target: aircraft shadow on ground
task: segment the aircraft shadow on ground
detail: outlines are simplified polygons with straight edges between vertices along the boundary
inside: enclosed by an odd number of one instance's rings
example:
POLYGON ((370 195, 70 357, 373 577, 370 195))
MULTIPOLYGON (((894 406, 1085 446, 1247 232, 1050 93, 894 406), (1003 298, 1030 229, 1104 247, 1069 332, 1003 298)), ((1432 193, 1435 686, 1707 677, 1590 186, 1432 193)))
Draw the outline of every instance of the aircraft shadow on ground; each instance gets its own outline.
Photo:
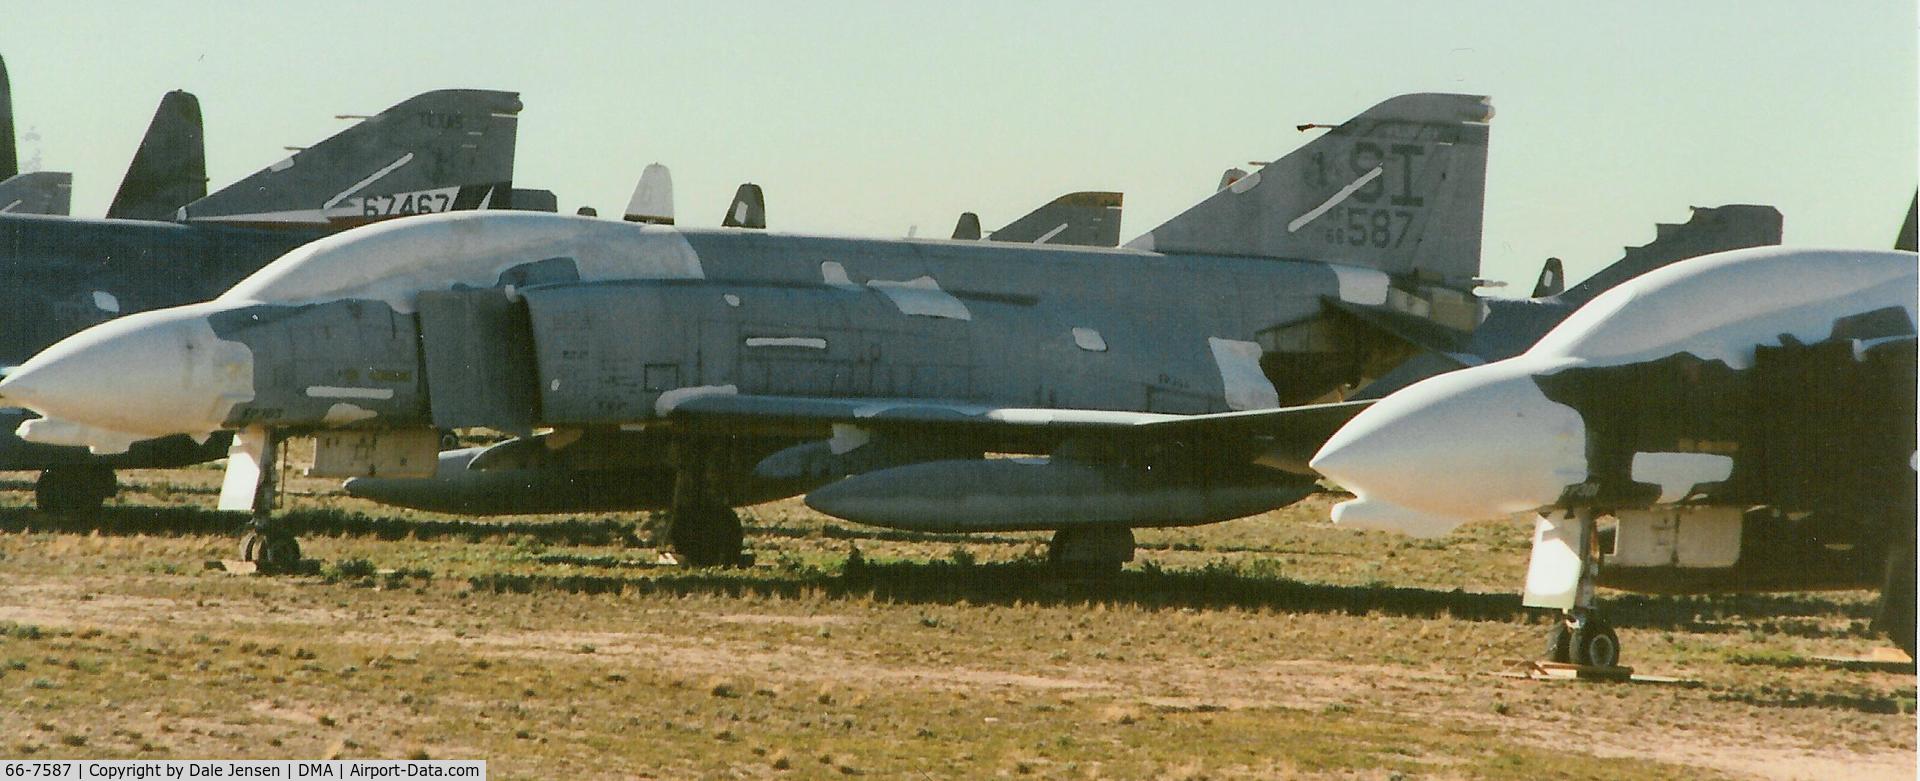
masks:
MULTIPOLYGON (((1273 575, 1248 573, 1218 566, 1172 571, 1149 567, 1096 579, 1065 579, 1042 560, 1019 560, 978 564, 941 561, 858 563, 839 571, 807 569, 785 572, 760 570, 670 570, 647 576, 512 574, 483 575, 469 579, 474 589, 499 593, 567 592, 782 597, 825 596, 832 599, 869 598, 903 603, 1085 606, 1099 603, 1153 609, 1264 609, 1291 613, 1368 614, 1506 622, 1543 620, 1545 612, 1523 607, 1517 594, 1393 586, 1308 583, 1273 575)), ((1808 636, 1866 636, 1871 604, 1831 600, 1818 594, 1756 594, 1711 597, 1618 595, 1603 602, 1612 623, 1624 628, 1705 632, 1745 632, 1757 621, 1770 629, 1808 636), (1804 617, 1836 613, 1857 619, 1841 630, 1804 617)), ((623 566, 618 562, 601 562, 600 566, 623 566)))
MULTIPOLYGON (((304 536, 361 536, 387 540, 456 540, 470 542, 531 539, 553 545, 642 545, 636 524, 619 520, 507 521, 438 520, 379 517, 331 509, 298 509, 275 513, 276 521, 293 534, 304 536)), ((243 534, 248 521, 244 514, 221 512, 201 508, 109 507, 90 513, 60 514, 21 508, 0 509, 0 531, 135 536, 207 536, 243 534)))
MULTIPOLYGON (((1153 608, 1232 608, 1362 615, 1372 613, 1426 618, 1447 617, 1484 621, 1537 620, 1542 612, 1522 607, 1516 593, 1485 593, 1376 584, 1342 585, 1301 582, 1278 573, 1219 565, 1169 571, 1147 566, 1097 580, 1066 579, 1035 559, 975 564, 945 560, 866 563, 840 570, 818 569, 678 570, 619 553, 598 556, 554 552, 539 557, 542 563, 647 571, 645 575, 591 575, 497 574, 473 578, 475 589, 499 592, 649 593, 791 596, 822 593, 832 598, 874 598, 916 603, 1075 605, 1102 603, 1153 608)), ((1602 600, 1611 622, 1622 628, 1716 632, 1766 631, 1812 637, 1868 636, 1873 603, 1814 593, 1664 596, 1615 593, 1602 600), (1843 628, 1810 616, 1852 618, 1843 628)), ((301 536, 360 536, 386 540, 535 541, 552 545, 644 547, 647 530, 632 522, 611 519, 514 521, 431 520, 373 516, 332 509, 296 509, 276 514, 288 530, 301 536)), ((244 532, 244 516, 193 507, 108 507, 94 513, 54 514, 23 508, 0 509, 0 531, 133 536, 221 536, 244 532)), ((872 539, 938 543, 1029 542, 1030 538, 924 534, 886 530, 851 530, 829 525, 817 532, 830 539, 872 539)), ((814 534, 817 530, 774 526, 787 537, 814 534)))

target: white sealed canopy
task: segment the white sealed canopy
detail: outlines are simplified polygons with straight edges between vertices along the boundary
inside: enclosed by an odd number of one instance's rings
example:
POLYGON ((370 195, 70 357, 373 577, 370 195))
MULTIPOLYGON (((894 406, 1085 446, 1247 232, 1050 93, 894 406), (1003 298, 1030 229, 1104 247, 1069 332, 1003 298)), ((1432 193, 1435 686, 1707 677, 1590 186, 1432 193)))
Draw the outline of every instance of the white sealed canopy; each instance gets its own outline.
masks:
POLYGON ((1714 254, 1678 263, 1648 273, 1603 293, 1575 312, 1517 360, 1605 366, 1647 361, 1685 352, 1705 360, 1722 360, 1735 369, 1749 366, 1756 345, 1778 344, 1783 334, 1807 343, 1829 338, 1837 318, 1898 306, 1913 323, 1920 290, 1920 255, 1896 251, 1794 249, 1763 247, 1714 254))
POLYGON ((533 212, 473 211, 411 217, 350 230, 297 248, 258 270, 215 300, 236 306, 248 303, 299 304, 348 299, 380 300, 401 312, 413 312, 415 296, 422 291, 495 286, 507 269, 552 258, 571 258, 582 281, 613 279, 696 279, 705 277, 698 256, 682 235, 672 228, 533 212))

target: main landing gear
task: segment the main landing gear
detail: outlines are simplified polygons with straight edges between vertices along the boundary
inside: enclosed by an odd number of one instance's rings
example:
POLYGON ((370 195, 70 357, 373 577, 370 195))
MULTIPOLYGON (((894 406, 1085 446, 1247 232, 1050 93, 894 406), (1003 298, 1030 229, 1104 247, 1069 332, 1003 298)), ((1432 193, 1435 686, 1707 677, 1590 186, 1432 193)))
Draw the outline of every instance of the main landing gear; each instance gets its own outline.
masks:
POLYGON ((1616 632, 1594 607, 1595 588, 1602 560, 1595 512, 1580 508, 1564 519, 1541 519, 1536 531, 1533 556, 1528 577, 1527 606, 1558 607, 1561 613, 1549 628, 1544 655, 1548 661, 1598 667, 1617 667, 1621 657, 1621 645, 1616 632), (1577 573, 1570 595, 1549 585, 1556 557, 1561 565, 1572 565, 1577 573), (1553 598, 1536 601, 1536 588, 1556 592, 1553 598))
POLYGON ((744 550, 744 535, 739 518, 727 502, 723 490, 724 482, 720 473, 726 453, 721 443, 689 439, 677 443, 675 456, 676 474, 670 521, 666 536, 669 546, 682 563, 694 567, 743 566, 748 563, 744 550))
POLYGON ((1048 563, 1060 574, 1066 577, 1083 579, 1106 578, 1117 575, 1124 564, 1134 558, 1135 540, 1131 529, 1127 527, 1062 528, 1055 532, 1048 548, 1048 563))
POLYGON ((60 513, 87 513, 99 510, 106 499, 117 493, 118 487, 114 469, 98 465, 55 466, 42 471, 35 484, 35 505, 42 511, 60 513))
POLYGON ((277 493, 277 471, 284 438, 270 431, 255 429, 239 433, 230 451, 227 484, 223 485, 220 510, 249 510, 251 514, 240 548, 240 558, 255 565, 260 574, 283 574, 297 572, 303 560, 298 539, 272 513, 277 493), (249 478, 251 491, 246 494, 239 493, 247 490, 249 478))

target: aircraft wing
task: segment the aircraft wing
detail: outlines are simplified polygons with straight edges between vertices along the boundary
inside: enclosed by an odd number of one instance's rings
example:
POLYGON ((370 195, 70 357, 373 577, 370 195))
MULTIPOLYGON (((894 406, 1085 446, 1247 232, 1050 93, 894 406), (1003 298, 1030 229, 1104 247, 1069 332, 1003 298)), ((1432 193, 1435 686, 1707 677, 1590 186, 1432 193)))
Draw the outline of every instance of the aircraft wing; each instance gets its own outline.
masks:
POLYGON ((897 435, 971 435, 1003 442, 1041 444, 1075 440, 1091 440, 1109 444, 1163 444, 1169 441, 1254 442, 1298 451, 1298 462, 1302 464, 1334 431, 1373 402, 1368 400, 1194 415, 1087 409, 1029 408, 908 399, 788 397, 710 393, 671 403, 667 414, 673 419, 711 431, 814 433, 837 424, 897 435))

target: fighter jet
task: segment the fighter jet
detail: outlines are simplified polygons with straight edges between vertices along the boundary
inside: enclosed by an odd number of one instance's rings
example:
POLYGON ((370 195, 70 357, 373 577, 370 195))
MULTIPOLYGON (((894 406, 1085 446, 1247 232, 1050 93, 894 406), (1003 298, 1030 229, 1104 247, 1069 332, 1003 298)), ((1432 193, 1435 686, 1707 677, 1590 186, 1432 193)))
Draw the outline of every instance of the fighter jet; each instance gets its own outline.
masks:
MULTIPOLYGON (((288 250, 347 226, 398 215, 508 205, 519 100, 514 93, 470 90, 429 92, 403 102, 216 193, 206 196, 197 100, 185 92, 170 93, 163 101, 114 202, 113 217, 106 220, 0 214, 0 366, 13 365, 69 334, 124 314, 200 300, 223 290, 288 250)), ((225 445, 176 437, 143 442, 130 452, 102 458, 79 448, 26 443, 11 436, 26 411, 12 407, 0 409, 0 469, 43 469, 35 494, 42 509, 74 510, 95 507, 116 490, 113 469, 176 466, 220 457, 225 445)))
POLYGON ((1336 523, 1440 536, 1466 520, 1538 512, 1523 603, 1563 613, 1548 635, 1548 658, 1611 667, 1620 659, 1620 639, 1593 604, 1596 584, 1664 593, 1881 587, 1880 624, 1911 654, 1914 646, 1915 416, 1915 315, 1920 266, 1913 252, 1759 248, 1712 254, 1651 271, 1596 297, 1519 356, 1424 380, 1385 398, 1347 423, 1313 458, 1311 466, 1357 494, 1334 510, 1336 523), (1610 532, 1597 527, 1604 514, 1618 519, 1610 532))
POLYGON ((522 435, 505 449, 567 457, 577 469, 657 467, 648 490, 672 496, 671 546, 691 565, 738 562, 743 534, 730 506, 772 484, 828 485, 808 496, 813 507, 849 520, 922 530, 1053 529, 1056 560, 1111 568, 1132 557, 1132 527, 1209 523, 1285 505, 1315 490, 1311 478, 1260 468, 1254 461, 1277 448, 1300 460, 1353 411, 1342 403, 1275 408, 1333 395, 1349 377, 1287 371, 1303 348, 1284 341, 1291 330, 1338 314, 1327 301, 1405 308, 1408 315, 1472 328, 1490 107, 1482 96, 1419 94, 1385 100, 1118 250, 986 242, 845 239, 506 213, 428 216, 344 232, 289 253, 209 303, 131 315, 69 338, 9 373, 0 394, 47 416, 19 428, 27 440, 111 452, 154 437, 237 431, 222 505, 258 513, 251 553, 268 565, 298 552, 265 512, 276 441, 291 433, 317 433, 316 474, 431 475, 439 429, 483 426, 522 435), (1033 459, 981 458, 981 453, 1028 453, 1033 459))

